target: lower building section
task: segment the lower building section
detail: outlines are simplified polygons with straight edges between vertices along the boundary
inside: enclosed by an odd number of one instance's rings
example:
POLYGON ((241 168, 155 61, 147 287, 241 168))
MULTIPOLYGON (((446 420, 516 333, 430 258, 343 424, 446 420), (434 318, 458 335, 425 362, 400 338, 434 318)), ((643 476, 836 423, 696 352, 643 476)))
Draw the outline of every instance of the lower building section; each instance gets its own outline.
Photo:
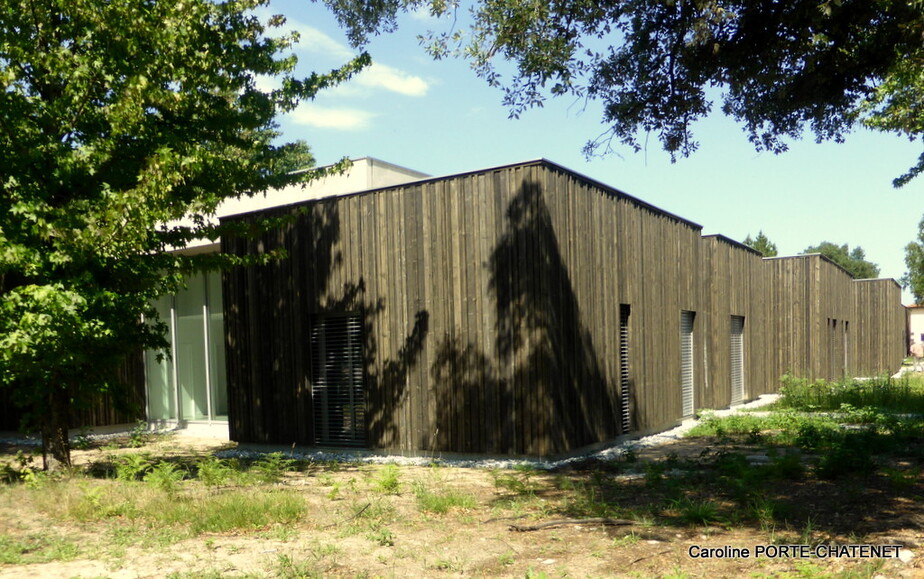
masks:
POLYGON ((263 266, 230 270, 223 277, 230 436, 237 441, 330 446, 358 446, 412 454, 445 452, 559 456, 630 434, 666 428, 704 408, 724 408, 776 390, 783 374, 829 379, 897 371, 904 355, 904 314, 898 285, 892 280, 856 280, 819 254, 767 260, 751 249, 722 236, 701 236, 701 227, 544 161, 425 181, 230 218, 244 223, 268 217, 286 217, 286 224, 255 239, 222 239, 222 251, 241 256, 282 249, 289 257, 263 266))
POLYGON ((190 276, 186 289, 155 304, 169 331, 169 350, 146 353, 135 378, 145 384, 145 414, 152 424, 222 431, 241 442, 357 447, 412 453, 481 453, 548 457, 568 454, 627 435, 669 427, 705 408, 724 408, 776 390, 782 375, 829 379, 897 372, 906 352, 905 315, 895 280, 854 280, 841 268, 817 254, 771 259, 723 236, 701 236, 701 226, 548 162, 537 161, 316 200, 225 218, 260 236, 221 239, 221 251, 233 255, 285 254, 262 265, 190 276), (268 217, 280 218, 271 230, 249 226, 268 217))

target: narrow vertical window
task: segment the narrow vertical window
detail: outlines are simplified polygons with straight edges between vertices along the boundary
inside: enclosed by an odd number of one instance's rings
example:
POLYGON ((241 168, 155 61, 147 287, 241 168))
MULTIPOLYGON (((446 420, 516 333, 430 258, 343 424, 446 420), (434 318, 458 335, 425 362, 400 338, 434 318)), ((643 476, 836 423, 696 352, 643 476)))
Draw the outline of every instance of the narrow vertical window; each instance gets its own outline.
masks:
POLYGON ((619 334, 619 356, 620 392, 621 433, 625 434, 631 431, 631 413, 630 409, 631 401, 629 365, 629 326, 630 306, 626 304, 620 304, 620 311, 619 334))
POLYGON ((849 321, 843 321, 843 372, 845 376, 849 368, 849 321))
POLYGON ((693 335, 695 312, 687 311, 681 311, 680 341, 681 351, 681 382, 682 416, 686 418, 693 415, 694 411, 694 361, 693 354, 694 348, 693 335))
POLYGON ((736 405, 742 403, 744 399, 744 328, 745 318, 741 316, 731 316, 730 321, 730 365, 731 387, 731 394, 730 405, 736 405))
POLYGON ((316 315, 311 332, 312 392, 315 444, 337 446, 362 446, 366 445, 365 404, 363 384, 362 335, 362 319, 358 314, 316 315))

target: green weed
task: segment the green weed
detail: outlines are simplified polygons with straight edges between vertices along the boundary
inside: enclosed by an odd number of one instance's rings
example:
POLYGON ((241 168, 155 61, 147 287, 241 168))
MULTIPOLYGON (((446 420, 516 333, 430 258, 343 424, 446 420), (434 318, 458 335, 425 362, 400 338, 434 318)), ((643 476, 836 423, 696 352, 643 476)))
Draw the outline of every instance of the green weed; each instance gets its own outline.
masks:
POLYGON ((612 541, 612 546, 617 548, 622 547, 631 546, 635 545, 641 541, 641 537, 634 532, 630 532, 630 533, 621 537, 614 538, 612 541))
POLYGON ((471 509, 475 507, 475 499, 470 495, 451 490, 445 490, 435 492, 428 489, 420 482, 413 483, 413 490, 420 510, 437 514, 444 514, 454 509, 471 509))
POLYGON ((778 403, 781 407, 811 412, 820 411, 839 411, 845 403, 855 409, 871 408, 875 410, 908 413, 924 413, 924 387, 920 380, 907 377, 896 379, 884 376, 866 380, 852 379, 833 382, 828 382, 823 380, 811 381, 786 375, 782 378, 781 397, 778 403))
POLYGON ((386 528, 383 528, 370 532, 367 536, 370 540, 382 546, 386 546, 390 547, 395 545, 395 538, 392 532, 386 528))
POLYGON ((283 579, 321 579, 328 576, 331 571, 337 567, 336 559, 340 552, 339 548, 331 544, 322 544, 311 547, 303 558, 296 558, 287 554, 278 555, 274 576, 283 579))
POLYGON ((148 453, 124 454, 116 459, 116 479, 122 481, 132 481, 141 479, 153 466, 153 461, 148 453))
POLYGON ((908 489, 914 486, 920 479, 921 472, 920 468, 915 467, 910 469, 888 468, 882 469, 882 473, 889 481, 892 486, 899 489, 908 489))
POLYGON ((834 479, 849 475, 856 475, 865 476, 875 472, 878 466, 873 454, 879 450, 875 434, 866 432, 864 433, 852 433, 843 436, 835 443, 831 445, 819 459, 816 469, 816 474, 822 479, 834 479))
POLYGON ((79 450, 86 450, 92 447, 92 440, 90 436, 90 429, 87 427, 82 427, 79 431, 77 435, 76 434, 71 442, 71 448, 79 450))
POLYGON ((21 538, 12 537, 5 534, 0 534, 0 564, 26 564, 45 563, 55 561, 67 561, 75 559, 79 554, 80 550, 77 544, 69 540, 46 533, 39 535, 32 535, 21 538))
POLYGON ((706 525, 721 522, 718 506, 716 503, 710 500, 699 500, 695 501, 686 499, 672 501, 671 508, 679 512, 681 520, 689 524, 706 525))
POLYGON ((154 487, 166 493, 171 494, 176 492, 178 483, 184 479, 187 473, 174 463, 165 461, 161 461, 151 468, 144 476, 144 481, 154 487))
POLYGON ((275 452, 266 455, 251 466, 251 471, 256 474, 257 478, 262 482, 270 484, 274 484, 280 482, 287 471, 292 470, 297 461, 286 457, 282 452, 275 452))
POLYGON ((491 471, 491 475, 497 488, 501 488, 518 495, 531 495, 537 490, 532 480, 532 476, 536 473, 536 469, 528 465, 517 465, 512 472, 496 470, 491 471))
POLYGON ((302 518, 306 511, 304 500, 295 493, 239 491, 213 495, 195 504, 185 504, 174 501, 160 513, 151 513, 155 519, 159 519, 161 523, 187 526, 194 534, 227 532, 234 530, 252 530, 265 528, 275 524, 294 524, 302 518))
POLYGON ((801 454, 797 451, 780 454, 776 453, 767 453, 771 460, 770 468, 774 478, 789 480, 799 480, 804 477, 806 468, 803 462, 801 454))
POLYGON ((207 488, 220 487, 226 484, 233 478, 237 471, 229 465, 226 461, 213 457, 208 457, 199 461, 196 466, 197 470, 197 477, 207 488))
POLYGON ((147 422, 143 420, 138 420, 129 433, 129 446, 133 448, 138 448, 144 446, 150 439, 150 431, 147 422))
POLYGON ((394 465, 389 464, 385 466, 380 472, 378 477, 375 482, 375 488, 383 493, 390 494, 398 494, 400 490, 399 469, 394 465))

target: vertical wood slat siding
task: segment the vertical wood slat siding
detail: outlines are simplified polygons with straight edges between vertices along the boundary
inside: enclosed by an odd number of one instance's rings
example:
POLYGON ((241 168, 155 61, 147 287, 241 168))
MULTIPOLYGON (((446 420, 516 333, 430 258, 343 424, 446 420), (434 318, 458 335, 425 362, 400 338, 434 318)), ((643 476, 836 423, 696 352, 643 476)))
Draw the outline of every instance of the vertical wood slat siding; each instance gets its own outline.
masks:
MULTIPOLYGON (((139 353, 127 358, 118 370, 116 378, 125 389, 123 401, 119 401, 111 394, 100 394, 87 401, 86 407, 72 408, 69 421, 72 427, 92 427, 130 424, 145 418, 145 402, 144 363, 143 355, 139 353)), ((19 431, 21 426, 22 411, 13 404, 8 391, 0 387, 0 431, 19 431)))
POLYGON ((699 390, 703 407, 722 408, 732 404, 729 320, 732 315, 745 318, 742 340, 744 356, 742 370, 745 377, 744 399, 751 399, 774 390, 779 377, 769 371, 769 358, 775 356, 769 329, 769 312, 776 290, 768 284, 767 266, 759 253, 719 234, 703 237, 703 288, 707 311, 703 317, 710 327, 707 333, 707 387, 699 390))
MULTIPOLYGON (((548 455, 568 452, 624 433, 620 344, 621 303, 631 308, 629 420, 634 430, 658 429, 681 418, 680 311, 695 311, 693 363, 696 407, 725 407, 731 402, 728 319, 731 315, 744 316, 746 398, 775 390, 781 374, 834 379, 842 374, 867 375, 898 369, 905 352, 905 315, 894 280, 851 280, 843 270, 820 256, 763 259, 720 235, 701 238, 699 227, 550 164, 538 162, 423 182, 266 211, 262 215, 290 215, 293 222, 251 240, 222 238, 223 251, 240 255, 286 249, 289 259, 223 273, 231 437, 239 441, 313 444, 309 321, 317 313, 359 311, 363 319, 368 440, 371 447, 408 451, 454 451, 548 455)), ((109 423, 120 420, 104 402, 81 418, 81 422, 109 423)), ((245 223, 258 217, 246 214, 231 219, 245 223)))
MULTIPOLYGON (((693 359, 696 407, 724 407, 731 401, 728 316, 744 316, 746 398, 774 390, 781 373, 832 378, 847 364, 848 372, 867 374, 898 368, 904 353, 904 314, 897 285, 891 280, 851 281, 840 268, 816 255, 765 260, 721 237, 701 238, 699 227, 554 166, 541 162, 434 180, 263 212, 293 217, 292 223, 252 240, 223 238, 223 250, 241 255, 286 248, 289 259, 223 274, 231 436, 242 441, 313 444, 309 338, 311 316, 324 312, 360 311, 363 318, 368 440, 372 447, 408 451, 456 451, 548 455, 568 452, 624 433, 620 353, 620 304, 631 307, 632 346, 629 351, 631 427, 638 430, 658 429, 676 422, 681 416, 680 311, 696 312, 693 359), (839 321, 835 347, 825 341, 828 319, 839 321)), ((244 222, 256 219, 251 215, 232 218, 244 222)))
MULTIPOLYGON (((815 373, 828 357, 815 345, 819 315, 849 321, 848 359, 869 366, 894 360, 895 345, 885 345, 874 361, 859 358, 874 312, 859 320, 856 304, 880 298, 870 313, 898 302, 888 285, 869 282, 866 299, 836 266, 813 256, 768 261, 721 239, 700 238, 700 228, 543 162, 433 180, 283 209, 279 213, 304 211, 292 226, 256 241, 222 240, 226 250, 241 254, 287 246, 299 267, 279 264, 229 272, 225 278, 232 436, 239 440, 311 443, 310 401, 298 392, 310 390, 305 326, 310 315, 349 306, 364 313, 369 446, 404 451, 452 451, 552 455, 610 439, 624 432, 620 380, 620 303, 632 308, 630 411, 634 430, 656 429, 676 422, 681 414, 680 385, 680 311, 696 312, 694 362, 697 406, 727 406, 730 401, 729 315, 745 316, 744 345, 748 399, 774 388, 782 372, 815 373), (280 403, 296 411, 278 412, 280 403)), ((889 315, 877 323, 889 335, 898 316, 889 315)))

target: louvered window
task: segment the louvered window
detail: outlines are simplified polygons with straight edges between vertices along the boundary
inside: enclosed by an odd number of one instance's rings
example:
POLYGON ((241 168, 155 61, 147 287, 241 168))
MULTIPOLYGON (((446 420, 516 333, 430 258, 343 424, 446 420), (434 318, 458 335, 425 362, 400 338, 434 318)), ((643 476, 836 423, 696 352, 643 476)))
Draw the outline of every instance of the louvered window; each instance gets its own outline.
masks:
POLYGON ((849 322, 844 320, 843 325, 843 372, 845 376, 849 368, 849 322))
POLYGON ((695 313, 690 311, 681 311, 681 353, 681 381, 682 409, 683 417, 688 417, 693 415, 694 411, 694 364, 693 353, 694 349, 693 336, 695 313))
POLYGON ((631 431, 631 417, 630 406, 631 402, 629 364, 629 326, 630 306, 623 303, 620 307, 619 344, 619 353, 621 420, 621 432, 624 434, 631 431))
POLYGON ((742 403, 744 398, 744 339, 743 334, 745 318, 740 316, 731 316, 730 327, 730 364, 731 386, 731 398, 730 403, 734 405, 742 403))
POLYGON ((366 445, 365 404, 363 383, 362 320, 358 314, 326 315, 315 316, 311 332, 312 391, 315 444, 335 446, 362 446, 366 445))

